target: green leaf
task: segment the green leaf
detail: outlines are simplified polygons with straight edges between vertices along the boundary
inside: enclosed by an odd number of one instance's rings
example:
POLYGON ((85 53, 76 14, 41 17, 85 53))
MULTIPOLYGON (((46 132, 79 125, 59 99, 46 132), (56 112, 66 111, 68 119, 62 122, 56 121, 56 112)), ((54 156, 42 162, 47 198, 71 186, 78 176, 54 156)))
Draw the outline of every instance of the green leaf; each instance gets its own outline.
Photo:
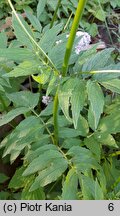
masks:
POLYGON ((29 13, 26 9, 25 12, 27 16, 27 17, 31 23, 32 25, 35 29, 36 30, 39 32, 41 32, 42 28, 42 27, 39 21, 36 16, 34 16, 30 11, 29 13))
POLYGON ((7 46, 7 37, 5 32, 1 32, 0 35, 0 50, 2 48, 6 48, 7 46))
POLYGON ((10 198, 10 193, 9 192, 1 191, 0 194, 0 200, 9 200, 10 198))
POLYGON ((73 146, 79 146, 83 143, 82 142, 79 138, 66 138, 62 144, 62 147, 66 149, 69 149, 73 146))
POLYGON ((93 11, 93 15, 99 20, 104 22, 106 17, 106 12, 102 10, 104 9, 99 8, 98 9, 93 11))
POLYGON ((90 81, 88 81, 87 86, 88 98, 90 102, 90 108, 88 114, 88 119, 90 126, 93 130, 96 130, 100 119, 100 117, 103 111, 104 103, 104 98, 103 93, 98 83, 90 81))
POLYGON ((39 71, 39 69, 40 63, 39 63, 36 61, 25 61, 21 63, 10 72, 4 75, 6 77, 17 77, 26 76, 38 73, 39 71))
POLYGON ((56 81, 57 81, 57 77, 56 76, 52 74, 50 78, 50 80, 47 88, 46 95, 48 96, 51 92, 51 91, 55 89, 56 81))
POLYGON ((88 177, 90 176, 85 176, 81 175, 80 178, 80 182, 82 190, 83 198, 85 200, 103 200, 104 198, 104 194, 102 189, 99 184, 97 178, 95 182, 92 178, 88 177))
POLYGON ((31 191, 36 189, 40 187, 39 186, 43 187, 51 183, 52 182, 56 181, 63 173, 67 168, 68 165, 66 160, 63 158, 58 158, 56 159, 55 159, 50 163, 48 167, 45 167, 47 168, 39 172, 38 178, 37 176, 35 180, 35 181, 31 187, 30 189, 31 191))
POLYGON ((42 154, 42 151, 41 154, 30 163, 27 168, 23 174, 25 176, 29 175, 33 173, 36 173, 37 171, 41 171, 47 167, 48 165, 54 161, 54 159, 58 159, 63 157, 61 153, 59 151, 55 150, 49 150, 42 154), (46 156, 47 154, 47 158, 46 156))
POLYGON ((10 181, 9 184, 8 188, 13 189, 17 189, 15 190, 22 188, 23 188, 26 183, 27 178, 22 176, 23 171, 24 173, 25 167, 23 166, 19 168, 18 168, 10 181))
POLYGON ((86 137, 89 131, 89 128, 87 120, 81 115, 80 115, 78 120, 77 129, 80 133, 81 136, 86 137))
POLYGON ((76 168, 78 172, 86 173, 87 170, 93 169, 97 170, 100 169, 100 165, 98 163, 96 159, 90 150, 87 149, 79 146, 73 146, 75 147, 71 147, 67 153, 67 155, 70 155, 71 157, 71 161, 74 165, 76 168))
POLYGON ((2 148, 5 147, 3 154, 3 158, 4 157, 9 154, 11 155, 10 157, 10 161, 13 162, 19 155, 25 147, 31 148, 30 147, 31 144, 36 142, 40 140, 40 138, 39 137, 42 132, 43 134, 43 125, 41 125, 41 123, 40 119, 34 116, 29 116, 31 117, 28 117, 24 120, 20 122, 20 123, 9 135, 5 137, 1 143, 0 147, 2 148))
POLYGON ((44 10, 47 0, 42 1, 44 0, 39 0, 39 2, 37 6, 37 17, 39 20, 40 16, 44 10))
POLYGON ((68 121, 72 122, 72 120, 69 114, 70 100, 70 99, 72 95, 72 93, 77 84, 78 84, 79 80, 75 78, 76 79, 72 78, 70 79, 69 79, 63 84, 59 90, 58 94, 59 104, 65 116, 68 120, 68 121))
POLYGON ((9 177, 2 173, 0 173, 0 184, 4 183, 5 181, 9 179, 9 177))
POLYGON ((91 57, 91 59, 90 57, 84 65, 83 65, 82 69, 83 73, 85 71, 90 71, 104 69, 104 67, 110 65, 108 64, 114 63, 113 59, 111 55, 111 54, 114 49, 115 48, 108 48, 104 50, 99 52, 91 57))
MULTIPOLYGON (((21 26, 17 19, 16 18, 16 17, 13 13, 12 18, 12 23, 15 33, 15 34, 17 38, 21 43, 21 44, 25 45, 29 48, 31 48, 29 49, 33 48, 33 44, 28 36, 21 26)), ((31 29, 27 23, 23 18, 23 17, 19 15, 19 19, 20 19, 25 28, 32 37, 33 39, 34 37, 34 35, 31 29)))
POLYGON ((120 94, 120 80, 118 79, 111 79, 113 80, 109 80, 104 82, 100 82, 102 86, 103 85, 106 89, 108 89, 113 92, 115 92, 119 94, 120 94))
POLYGON ((4 114, 0 120, 0 126, 4 125, 8 123, 14 119, 16 117, 21 114, 23 114, 29 111, 29 108, 23 107, 19 107, 21 108, 17 108, 10 111, 6 114, 4 114))
POLYGON ((59 23, 61 24, 56 25, 50 29, 46 30, 42 37, 41 38, 39 43, 38 43, 41 48, 47 53, 50 51, 51 51, 52 47, 54 44, 56 40, 57 36, 58 33, 62 30, 63 24, 59 23))
POLYGON ((45 200, 45 195, 43 189, 44 188, 36 188, 38 189, 31 192, 30 189, 31 186, 34 180, 34 177, 32 177, 26 181, 26 184, 22 192, 21 197, 22 200, 45 200))
POLYGON ((109 131, 103 132, 104 131, 100 132, 98 131, 97 133, 97 130, 94 134, 94 137, 96 141, 102 145, 110 146, 111 147, 118 148, 118 145, 117 145, 115 140, 112 135, 107 132, 109 131))
POLYGON ((68 173, 66 177, 65 182, 63 184, 62 194, 62 198, 60 199, 65 200, 77 200, 78 198, 77 191, 78 193, 78 177, 76 173, 74 168, 72 168, 68 173))
POLYGON ((113 112, 110 112, 112 113, 102 118, 99 125, 98 129, 102 132, 106 132, 111 134, 115 134, 120 132, 120 111, 118 110, 117 109, 114 113, 114 109, 113 112))
POLYGON ((51 74, 47 72, 46 74, 45 72, 37 76, 32 75, 32 77, 37 83, 45 85, 43 84, 46 84, 48 82, 50 75, 51 74))
POLYGON ((6 95, 9 99, 11 101, 15 104, 16 107, 26 107, 30 110, 31 110, 38 104, 39 98, 39 93, 33 93, 29 91, 21 91, 19 92, 12 93, 10 94, 6 94, 6 95))
POLYGON ((79 81, 79 83, 75 88, 72 93, 71 98, 71 105, 72 113, 73 123, 76 130, 78 122, 78 121, 80 114, 80 112, 83 108, 85 102, 86 96, 86 92, 85 85, 84 81, 79 81))
POLYGON ((79 130, 74 130, 76 129, 61 127, 63 128, 59 128, 59 137, 61 138, 65 138, 63 139, 67 138, 71 138, 76 137, 82 134, 81 133, 79 130))
POLYGON ((88 176, 81 175, 80 178, 80 184, 82 191, 83 196, 83 200, 94 200, 95 198, 95 184, 93 179, 88 176))
POLYGON ((87 138, 84 140, 84 143, 89 150, 95 155, 98 162, 100 162, 101 156, 101 146, 99 142, 97 141, 96 140, 94 136, 91 136, 87 138))
POLYGON ((12 61, 20 62, 26 60, 31 60, 35 58, 35 55, 32 53, 33 52, 25 48, 7 48, 5 49, 1 48, 0 51, 0 57, 5 58, 9 60, 14 60, 12 61))
POLYGON ((100 184, 99 184, 97 179, 96 178, 95 185, 95 200, 103 200, 104 198, 103 190, 102 189, 100 186, 100 184))

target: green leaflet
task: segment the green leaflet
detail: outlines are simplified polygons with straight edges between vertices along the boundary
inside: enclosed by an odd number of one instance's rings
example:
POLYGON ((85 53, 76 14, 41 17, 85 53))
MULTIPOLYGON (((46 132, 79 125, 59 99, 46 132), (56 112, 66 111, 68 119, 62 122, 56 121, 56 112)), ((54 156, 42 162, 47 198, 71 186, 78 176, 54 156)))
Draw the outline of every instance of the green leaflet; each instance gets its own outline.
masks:
POLYGON ((78 198, 77 191, 78 193, 78 177, 76 173, 74 168, 72 168, 68 173, 66 177, 65 182, 63 184, 62 195, 61 199, 64 200, 77 200, 78 198))
POLYGON ((104 105, 104 98, 103 93, 98 83, 94 82, 93 82, 89 80, 87 83, 87 88, 88 98, 90 102, 90 105, 88 115, 88 119, 90 127, 94 130, 96 130, 97 129, 101 114, 102 114, 104 105))
POLYGON ((32 75, 32 78, 37 82, 40 84, 46 84, 48 82, 50 75, 50 74, 48 71, 47 73, 45 72, 37 76, 32 75))
POLYGON ((37 6, 37 18, 39 19, 40 16, 44 10, 47 0, 41 1, 43 0, 39 0, 39 2, 37 6))
POLYGON ((76 168, 78 173, 80 172, 85 173, 90 170, 93 169, 97 170, 100 169, 100 164, 99 166, 98 162, 94 156, 91 151, 83 147, 77 146, 73 146, 75 147, 71 147, 67 153, 67 155, 71 156, 71 161, 74 165, 76 168))
POLYGON ((113 92, 119 93, 120 95, 120 80, 118 79, 111 79, 113 80, 109 80, 104 82, 105 81, 101 82, 100 81, 101 85, 102 85, 107 89, 111 90, 113 92))
POLYGON ((59 128, 59 137, 62 138, 66 139, 67 138, 71 138, 76 137, 81 135, 81 132, 78 130, 76 130, 71 128, 61 127, 63 128, 59 128))
POLYGON ((23 188, 26 183, 27 177, 23 177, 22 174, 24 172, 25 168, 23 165, 22 167, 18 168, 12 178, 9 183, 9 186, 7 186, 11 189, 16 189, 23 188))
POLYGON ((36 173, 37 171, 41 171, 46 168, 49 164, 53 162, 55 158, 56 159, 63 158, 62 154, 57 150, 49 150, 47 151, 42 153, 30 163, 27 168, 23 174, 25 176, 29 175, 33 173, 36 173), (47 158, 46 156, 47 154, 47 158))
POLYGON ((38 178, 37 176, 35 180, 35 181, 32 186, 31 185, 30 191, 32 191, 38 188, 39 188, 39 186, 43 187, 51 183, 52 182, 56 181, 63 173, 67 168, 68 164, 67 165, 67 160, 63 158, 57 158, 55 159, 50 163, 47 168, 39 172, 38 178))
POLYGON ((79 115, 77 126, 77 130, 79 131, 81 136, 86 137, 89 131, 89 126, 87 120, 81 115, 79 115))
POLYGON ((107 132, 111 134, 115 134, 120 132, 120 111, 118 110, 115 111, 115 113, 113 109, 113 113, 112 111, 108 116, 102 118, 99 125, 98 129, 102 132, 107 132))
POLYGON ((104 49, 106 50, 101 51, 94 55, 90 58, 88 60, 83 66, 82 69, 83 72, 86 71, 98 70, 102 69, 106 66, 107 66, 112 63, 114 63, 113 59, 112 58, 111 54, 114 49, 115 48, 107 48, 109 49, 104 49))
POLYGON ((35 29, 36 30, 39 32, 41 32, 42 28, 42 27, 39 21, 36 16, 35 16, 31 13, 29 11, 25 10, 25 12, 30 22, 35 29))
POLYGON ((3 158, 4 157, 9 154, 11 155, 10 157, 10 161, 13 162, 18 156, 25 147, 30 147, 31 143, 34 143, 40 140, 39 136, 43 131, 43 125, 41 125, 40 119, 34 116, 29 116, 31 117, 28 117, 24 120, 15 128, 11 134, 5 137, 1 143, 1 144, 0 148, 5 147, 3 154, 3 158))
POLYGON ((21 114, 23 114, 29 111, 29 108, 25 107, 19 107, 10 111, 6 114, 5 113, 2 117, 2 119, 0 119, 0 126, 4 125, 8 123, 14 119, 16 117, 21 114))
POLYGON ((0 57, 5 58, 9 60, 16 61, 16 62, 20 62, 26 60, 31 60, 35 58, 35 56, 29 49, 23 48, 1 48, 0 51, 0 57))
POLYGON ((85 139, 84 138, 84 143, 89 150, 95 155, 97 161, 100 162, 101 154, 101 150, 102 148, 100 144, 95 138, 94 136, 91 136, 89 137, 85 139))
MULTIPOLYGON (((60 24, 56 25, 50 29, 46 30, 42 37, 41 38, 38 44, 39 44, 39 45, 46 53, 50 52, 56 40, 57 36, 58 33, 62 30, 63 24, 60 24)), ((51 57, 50 58, 51 60, 51 57)))
POLYGON ((39 93, 33 93, 29 91, 22 91, 13 93, 10 94, 6 94, 6 95, 10 101, 12 101, 16 107, 26 107, 30 110, 34 108, 38 103, 39 99, 39 93))
POLYGON ((22 191, 21 198, 21 200, 45 200, 45 195, 43 190, 44 189, 40 187, 38 188, 36 189, 38 190, 30 191, 30 188, 35 179, 33 178, 35 177, 29 177, 26 182, 26 184, 22 191))
POLYGON ((80 178, 80 182, 82 190, 83 198, 83 200, 100 200, 104 199, 104 195, 102 189, 98 183, 97 178, 95 182, 92 178, 89 178, 91 177, 81 175, 80 178))
POLYGON ((79 81, 79 83, 72 92, 71 99, 71 103, 72 115, 74 127, 76 130, 78 122, 78 121, 80 114, 80 112, 83 108, 85 102, 86 94, 85 84, 84 81, 79 81))
POLYGON ((40 63, 39 63, 36 61, 25 61, 21 63, 10 72, 4 75, 6 77, 17 77, 26 76, 34 74, 39 73, 39 69, 40 63))
POLYGON ((2 48, 6 48, 7 46, 7 37, 5 32, 1 32, 0 35, 0 50, 2 48))
POLYGON ((2 173, 0 173, 0 184, 1 184, 8 180, 9 178, 9 177, 2 173))
POLYGON ((76 78, 71 78, 63 84, 63 85, 59 90, 58 94, 59 104, 66 118, 67 118, 71 123, 73 119, 74 127, 77 128, 78 119, 80 115, 80 112, 83 108, 86 96, 85 82, 80 80, 76 78), (69 113, 70 106, 71 104, 72 116, 72 120, 69 113))
MULTIPOLYGON (((12 23, 15 33, 15 34, 17 38, 21 43, 22 44, 27 46, 28 48, 33 49, 34 47, 33 43, 32 42, 26 33, 26 32, 23 31, 23 29, 20 24, 16 18, 16 17, 13 13, 12 18, 12 23)), ((19 15, 19 17, 22 23, 28 32, 32 37, 33 39, 34 37, 34 35, 31 29, 27 23, 22 17, 22 16, 19 15)))
POLYGON ((97 132, 97 130, 94 134, 94 139, 95 137, 96 142, 102 145, 105 145, 111 147, 118 148, 118 145, 117 145, 115 140, 113 136, 112 135, 108 133, 108 131, 97 132))

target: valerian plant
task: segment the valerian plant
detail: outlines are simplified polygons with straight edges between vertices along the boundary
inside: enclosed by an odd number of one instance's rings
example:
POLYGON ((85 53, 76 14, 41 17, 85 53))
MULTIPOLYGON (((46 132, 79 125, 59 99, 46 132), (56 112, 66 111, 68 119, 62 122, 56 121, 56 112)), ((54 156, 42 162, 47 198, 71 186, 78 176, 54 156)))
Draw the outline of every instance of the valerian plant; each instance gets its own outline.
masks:
MULTIPOLYGON (((3 31, 0 35, 0 109, 2 113, 0 121, 0 127, 6 124, 11 124, 12 129, 1 141, 0 147, 3 152, 3 158, 10 156, 10 162, 13 163, 19 156, 21 159, 21 164, 10 181, 9 184, 9 189, 16 192, 21 190, 20 199, 63 199, 67 200, 86 199, 92 200, 113 199, 119 199, 120 177, 119 152, 120 144, 119 140, 120 134, 120 125, 119 121, 120 111, 120 79, 119 81, 120 65, 118 58, 119 52, 114 50, 114 48, 107 48, 97 53, 97 48, 98 44, 90 45, 91 39, 89 34, 84 32, 79 32, 79 25, 86 2, 83 0, 78 1, 78 4, 70 33, 63 31, 63 23, 57 23, 52 19, 51 24, 42 29, 39 19, 26 10, 26 14, 30 25, 16 12, 10 0, 7 0, 12 10, 12 24, 16 38, 13 42, 7 44, 7 37, 3 31), (14 121, 17 116, 21 116, 22 120, 17 126, 14 121), (22 84, 29 80, 29 90, 22 84)), ((57 2, 54 18, 57 12, 60 1, 57 2)))

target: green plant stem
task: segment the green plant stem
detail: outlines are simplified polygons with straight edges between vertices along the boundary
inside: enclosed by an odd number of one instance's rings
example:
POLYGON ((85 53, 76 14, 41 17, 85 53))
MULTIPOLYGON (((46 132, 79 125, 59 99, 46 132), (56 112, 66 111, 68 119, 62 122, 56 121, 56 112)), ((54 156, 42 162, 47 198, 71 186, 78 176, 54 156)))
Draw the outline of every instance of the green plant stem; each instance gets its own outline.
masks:
MULTIPOLYGON (((69 60, 71 53, 75 37, 76 33, 79 23, 80 19, 81 19, 82 13, 86 3, 86 0, 79 0, 78 6, 76 11, 72 26, 70 33, 70 35, 67 43, 65 55, 63 64, 62 69, 62 75, 64 76, 66 75, 68 66, 69 60)), ((53 115, 54 127, 54 134, 55 144, 57 145, 59 144, 58 133, 58 88, 54 99, 53 115)))
POLYGON ((56 19, 57 13, 58 10, 61 3, 61 0, 58 0, 58 2, 53 16, 50 26, 50 28, 52 28, 56 19))
POLYGON ((41 115, 38 115, 34 109, 31 109, 31 110, 36 116, 36 117, 40 118, 40 119, 47 131, 50 136, 53 143, 54 145, 55 143, 54 138, 52 134, 47 126, 47 125, 40 116, 41 115))
POLYGON ((62 76, 66 76, 67 71, 68 67, 68 65, 70 57, 72 50, 73 45, 76 34, 76 32, 78 28, 80 20, 82 16, 83 11, 86 3, 86 0, 79 0, 78 6, 77 8, 73 22, 70 33, 70 36, 69 36, 66 48, 65 57, 64 55, 64 60, 62 68, 62 76))
POLYGON ((54 136, 55 144, 58 145, 58 90, 57 88, 56 94, 54 99, 53 114, 54 128, 54 136))

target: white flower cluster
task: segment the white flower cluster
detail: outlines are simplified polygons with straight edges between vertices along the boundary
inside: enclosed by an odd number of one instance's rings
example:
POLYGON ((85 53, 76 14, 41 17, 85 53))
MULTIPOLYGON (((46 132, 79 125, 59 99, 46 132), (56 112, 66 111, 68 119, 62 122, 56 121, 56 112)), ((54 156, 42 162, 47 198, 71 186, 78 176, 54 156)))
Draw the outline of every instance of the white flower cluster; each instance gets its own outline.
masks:
MULTIPOLYGON (((78 43, 75 47, 75 53, 78 54, 81 52, 79 51, 86 50, 89 48, 89 45, 91 41, 91 37, 87 32, 77 31, 76 33, 76 37, 79 38, 80 36, 80 39, 78 43)), ((60 40, 56 41, 56 43, 57 45, 63 42, 61 41, 63 40, 60 40)), ((69 34, 67 34, 66 37, 67 39, 69 36, 69 34)))
POLYGON ((83 32, 79 31, 76 33, 77 38, 82 37, 79 41, 77 45, 75 46, 75 50, 76 54, 79 54, 81 52, 79 51, 86 50, 89 48, 89 45, 91 41, 91 37, 87 32, 83 32))
POLYGON ((52 97, 46 96, 42 96, 42 104, 43 102, 46 106, 47 105, 52 101, 52 97))

